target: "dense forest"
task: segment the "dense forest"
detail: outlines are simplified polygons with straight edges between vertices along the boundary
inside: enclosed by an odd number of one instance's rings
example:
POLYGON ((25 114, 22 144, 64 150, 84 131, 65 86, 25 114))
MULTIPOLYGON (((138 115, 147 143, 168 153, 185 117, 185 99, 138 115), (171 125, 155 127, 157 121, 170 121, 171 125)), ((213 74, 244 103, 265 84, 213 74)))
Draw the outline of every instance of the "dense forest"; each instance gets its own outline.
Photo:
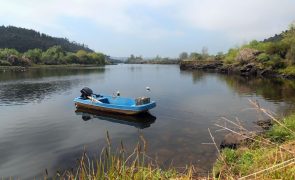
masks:
POLYGON ((225 67, 233 67, 244 69, 240 67, 245 67, 249 69, 249 67, 262 70, 267 70, 270 72, 275 72, 288 75, 295 75, 295 25, 290 25, 290 29, 279 34, 261 41, 254 40, 250 42, 239 47, 229 49, 227 53, 223 53, 221 52, 216 55, 212 55, 208 54, 207 48, 203 48, 201 53, 195 52, 190 53, 184 52, 179 55, 179 57, 184 65, 186 61, 189 63, 200 61, 219 61, 223 65, 221 69, 225 67))
POLYGON ((84 50, 87 52, 93 52, 93 50, 89 49, 86 45, 82 44, 79 44, 75 42, 70 42, 68 39, 64 38, 60 38, 52 37, 48 35, 32 30, 11 26, 0 26, 0 48, 10 48, 15 49, 20 52, 24 52, 30 50, 28 49, 33 49, 37 48, 42 50, 44 51, 53 46, 57 45, 62 47, 62 49, 68 52, 76 52, 79 50, 84 50))

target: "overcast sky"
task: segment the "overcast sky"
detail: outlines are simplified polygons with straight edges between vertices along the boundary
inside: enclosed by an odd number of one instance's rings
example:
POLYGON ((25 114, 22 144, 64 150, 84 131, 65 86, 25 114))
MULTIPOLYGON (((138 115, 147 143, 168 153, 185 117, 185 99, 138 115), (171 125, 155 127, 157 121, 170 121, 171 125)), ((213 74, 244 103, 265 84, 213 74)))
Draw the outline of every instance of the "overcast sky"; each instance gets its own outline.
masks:
POLYGON ((208 47, 210 53, 214 53, 223 51, 254 39, 261 40, 287 29, 290 23, 295 20, 295 0, 103 0, 0 0, 0 24, 7 25, 11 25, 33 29, 53 36, 62 37, 66 37, 72 41, 86 44, 96 51, 102 52, 109 55, 118 57, 127 56, 131 54, 140 55, 147 57, 152 57, 156 55, 174 57, 178 56, 180 52, 185 51, 189 52, 196 51, 201 51, 202 47, 208 47))

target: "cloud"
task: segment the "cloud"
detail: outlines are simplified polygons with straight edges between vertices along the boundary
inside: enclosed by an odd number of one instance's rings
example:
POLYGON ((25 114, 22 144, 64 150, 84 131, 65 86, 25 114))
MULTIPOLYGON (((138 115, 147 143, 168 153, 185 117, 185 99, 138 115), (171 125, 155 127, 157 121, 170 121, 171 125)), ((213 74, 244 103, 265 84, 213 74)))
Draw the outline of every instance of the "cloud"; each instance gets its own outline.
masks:
MULTIPOLYGON (((185 0, 84 0, 48 0, 44 1, 36 0, 10 0, 1 3, 0 10, 0 23, 9 24, 37 30, 55 36, 62 36, 77 40, 84 41, 87 45, 94 39, 83 39, 81 34, 90 33, 95 33, 95 30, 101 30, 102 34, 94 34, 90 36, 97 38, 91 46, 96 46, 98 37, 120 45, 124 44, 111 39, 115 37, 123 37, 134 44, 145 44, 150 46, 157 41, 161 44, 168 44, 172 47, 175 43, 184 48, 180 43, 185 43, 188 49, 192 49, 190 41, 195 43, 195 49, 199 49, 205 44, 209 47, 218 47, 230 44, 234 45, 240 43, 254 39, 262 39, 284 31, 295 18, 295 0, 185 0), (70 27, 80 27, 85 26, 82 30, 72 29, 70 27), (219 39, 212 39, 218 35, 219 39)), ((104 47, 97 46, 98 49, 104 49, 104 47)), ((132 50, 138 48, 132 46, 132 50)))
POLYGON ((59 30, 66 31, 62 24, 58 22, 60 18, 64 17, 81 18, 88 20, 95 24, 99 27, 103 27, 117 33, 130 34, 136 35, 142 34, 143 36, 158 37, 158 34, 167 35, 176 35, 181 33, 170 29, 166 29, 158 24, 156 26, 155 21, 143 12, 137 16, 130 15, 130 10, 142 7, 145 7, 153 9, 157 9, 165 5, 170 4, 168 0, 161 1, 153 0, 144 0, 140 1, 132 0, 109 0, 105 1, 99 0, 90 0, 86 1, 78 0, 65 0, 61 1, 59 0, 43 1, 35 0, 25 1, 16 0, 3 3, 4 5, 0 7, 0 17, 4 17, 11 20, 11 22, 25 26, 34 28, 39 26, 42 29, 50 28, 59 30))
POLYGON ((274 34, 286 29, 291 22, 291 21, 295 19, 295 13, 294 9, 295 5, 295 1, 289 0, 239 0, 201 0, 197 1, 191 1, 183 6, 179 13, 179 17, 188 24, 196 28, 214 32, 224 32, 228 37, 236 39, 250 39, 266 37, 274 34))

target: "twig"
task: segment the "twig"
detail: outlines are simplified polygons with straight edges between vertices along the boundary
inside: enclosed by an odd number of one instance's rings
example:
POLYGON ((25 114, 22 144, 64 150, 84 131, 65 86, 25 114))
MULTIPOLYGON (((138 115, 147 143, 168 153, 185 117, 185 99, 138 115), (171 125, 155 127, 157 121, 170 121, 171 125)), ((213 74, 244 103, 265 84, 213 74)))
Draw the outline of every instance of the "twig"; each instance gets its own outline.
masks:
POLYGON ((281 168, 282 168, 281 166, 285 167, 291 165, 295 163, 295 158, 292 158, 292 159, 285 161, 281 163, 277 164, 273 166, 259 171, 248 175, 246 176, 242 176, 244 177, 239 178, 239 180, 245 179, 252 176, 257 176, 255 175, 260 174, 262 173, 273 169, 276 170, 276 167, 281 168))
POLYGON ((249 99, 249 102, 253 105, 259 110, 269 117, 281 126, 288 130, 289 131, 293 134, 295 135, 295 132, 290 129, 283 124, 277 119, 268 111, 260 107, 257 103, 258 102, 253 102, 253 101, 249 99))
POLYGON ((261 138, 265 141, 261 141, 256 139, 243 134, 237 132, 233 130, 226 127, 222 126, 218 124, 216 124, 214 125, 221 128, 225 128, 224 129, 229 131, 233 133, 244 137, 250 139, 254 141, 268 145, 273 145, 279 147, 293 155, 294 155, 294 152, 291 151, 287 149, 283 148, 277 144, 270 141, 270 140, 263 138, 261 138))
POLYGON ((220 151, 219 148, 218 148, 214 138, 212 135, 211 130, 210 132, 210 128, 208 128, 208 131, 213 142, 213 143, 215 146, 217 150, 219 155, 220 155, 220 151))

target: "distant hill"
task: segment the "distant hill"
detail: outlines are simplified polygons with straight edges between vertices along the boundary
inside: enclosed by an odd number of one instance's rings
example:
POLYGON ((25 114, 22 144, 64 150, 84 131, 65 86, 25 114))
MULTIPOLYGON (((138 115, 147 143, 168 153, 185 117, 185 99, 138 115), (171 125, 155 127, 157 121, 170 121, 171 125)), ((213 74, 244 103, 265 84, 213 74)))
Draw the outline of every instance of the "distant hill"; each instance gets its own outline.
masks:
POLYGON ((262 42, 278 42, 282 40, 283 38, 283 34, 289 32, 287 31, 283 31, 282 33, 278 34, 276 34, 273 36, 263 40, 262 42))
POLYGON ((51 37, 51 36, 33 30, 22 28, 11 26, 0 26, 0 48, 11 48, 15 49, 20 52, 24 52, 30 49, 38 48, 43 50, 43 51, 55 45, 59 45, 66 51, 71 52, 75 52, 79 50, 84 50, 88 52, 93 52, 93 50, 89 49, 86 45, 77 43, 75 42, 70 42, 68 39, 64 38, 51 37))

